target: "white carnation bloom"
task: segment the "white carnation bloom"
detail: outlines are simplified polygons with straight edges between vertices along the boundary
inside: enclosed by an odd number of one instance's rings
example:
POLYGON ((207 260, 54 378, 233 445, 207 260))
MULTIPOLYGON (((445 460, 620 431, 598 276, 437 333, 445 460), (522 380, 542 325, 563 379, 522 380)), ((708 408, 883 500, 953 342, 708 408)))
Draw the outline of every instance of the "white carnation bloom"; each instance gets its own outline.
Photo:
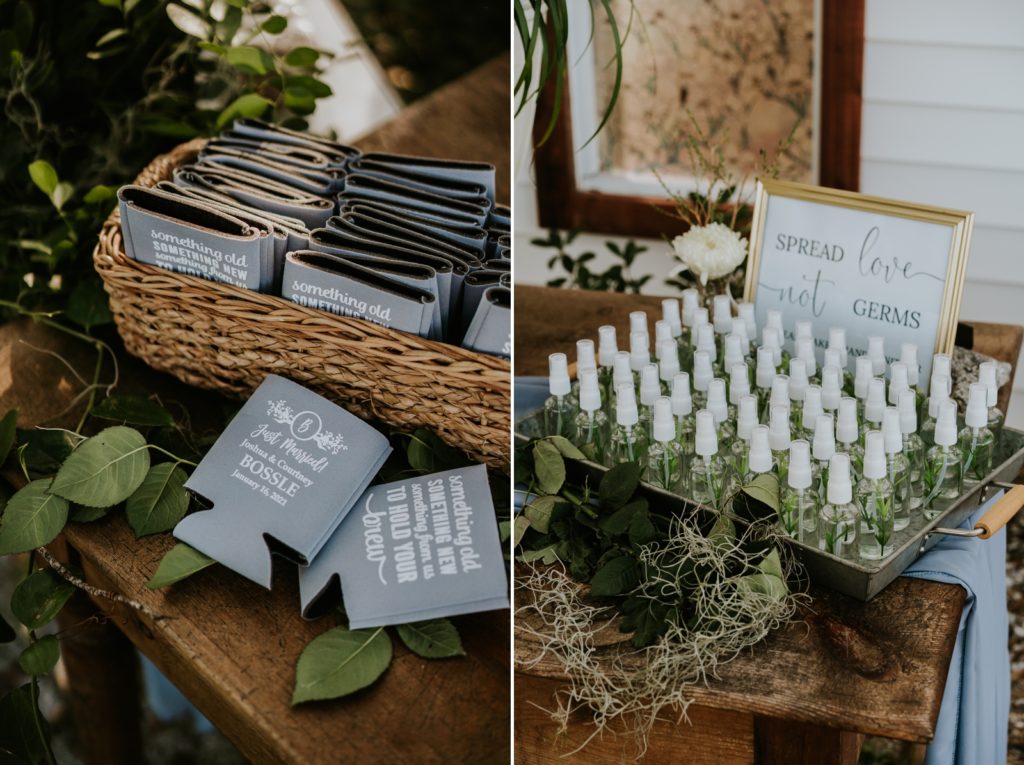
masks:
POLYGON ((724 224, 712 223, 705 226, 691 228, 685 233, 675 238, 672 243, 676 255, 686 268, 699 277, 702 284, 706 284, 709 279, 716 279, 729 275, 744 261, 747 251, 747 240, 724 224))

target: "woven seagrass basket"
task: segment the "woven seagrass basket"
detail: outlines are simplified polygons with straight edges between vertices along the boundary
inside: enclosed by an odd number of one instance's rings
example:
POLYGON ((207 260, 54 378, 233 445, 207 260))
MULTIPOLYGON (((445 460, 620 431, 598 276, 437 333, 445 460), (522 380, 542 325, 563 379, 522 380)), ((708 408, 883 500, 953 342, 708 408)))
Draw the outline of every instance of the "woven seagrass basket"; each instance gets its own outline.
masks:
MULTIPOLYGON (((406 430, 422 426, 433 429, 444 441, 493 467, 508 472, 510 463, 511 379, 510 364, 506 360, 385 328, 373 323, 303 307, 279 297, 262 294, 153 267, 128 258, 124 252, 118 210, 103 225, 93 262, 105 285, 116 324, 127 349, 154 368, 166 372, 191 385, 220 391, 238 397, 250 393, 270 372, 300 382, 362 417, 379 419, 406 430)), ((153 160, 135 181, 148 187, 170 177, 174 168, 194 160, 204 141, 194 139, 153 160)))

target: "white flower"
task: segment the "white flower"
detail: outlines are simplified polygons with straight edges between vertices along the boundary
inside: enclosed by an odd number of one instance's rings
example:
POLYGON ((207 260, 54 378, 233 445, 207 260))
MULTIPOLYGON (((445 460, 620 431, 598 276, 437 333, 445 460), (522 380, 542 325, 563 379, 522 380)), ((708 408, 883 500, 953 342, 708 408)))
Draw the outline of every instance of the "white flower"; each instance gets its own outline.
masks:
POLYGON ((747 240, 724 224, 712 223, 706 226, 692 227, 682 235, 675 237, 672 243, 676 256, 682 262, 683 267, 699 277, 702 284, 706 284, 709 279, 716 279, 726 276, 732 272, 744 261, 747 251, 747 240))

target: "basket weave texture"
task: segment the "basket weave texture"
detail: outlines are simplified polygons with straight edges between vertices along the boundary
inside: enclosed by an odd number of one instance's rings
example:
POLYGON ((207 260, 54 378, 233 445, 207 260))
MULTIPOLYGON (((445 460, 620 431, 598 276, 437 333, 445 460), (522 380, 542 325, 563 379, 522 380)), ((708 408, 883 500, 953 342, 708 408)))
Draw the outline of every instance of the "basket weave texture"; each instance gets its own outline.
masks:
MULTIPOLYGON (((362 417, 378 419, 404 429, 424 426, 433 429, 444 441, 492 467, 508 472, 510 463, 511 374, 509 361, 382 327, 371 322, 303 307, 284 299, 157 268, 126 257, 118 213, 116 209, 103 225, 93 261, 108 294, 116 325, 128 351, 156 369, 172 374, 186 383, 239 397, 249 394, 271 372, 303 384, 362 417)), ((198 138, 154 159, 134 182, 147 187, 170 178, 174 168, 194 160, 204 141, 198 138)))

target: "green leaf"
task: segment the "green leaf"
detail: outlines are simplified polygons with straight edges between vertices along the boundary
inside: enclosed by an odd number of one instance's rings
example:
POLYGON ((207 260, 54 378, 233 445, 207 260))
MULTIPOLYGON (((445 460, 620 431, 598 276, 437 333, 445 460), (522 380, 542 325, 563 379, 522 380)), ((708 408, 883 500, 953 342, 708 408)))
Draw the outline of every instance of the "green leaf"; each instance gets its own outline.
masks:
POLYGON ((658 531, 651 520, 648 512, 644 511, 633 514, 629 528, 629 539, 632 545, 643 545, 648 544, 658 538, 658 531))
POLYGON ((293 705, 309 701, 342 697, 368 686, 377 680, 390 664, 392 656, 392 644, 384 628, 353 630, 339 627, 330 630, 311 641, 302 652, 296 667, 296 679, 292 699, 293 705))
POLYGON ((742 487, 742 491, 751 498, 768 506, 778 514, 779 508, 779 483, 777 478, 773 475, 769 473, 759 474, 750 484, 742 487))
POLYGON ((70 522, 86 523, 95 521, 107 516, 113 508, 112 507, 100 508, 90 507, 76 504, 72 504, 69 515, 70 522))
POLYGON ((635 492, 639 484, 641 470, 638 463, 626 462, 615 466, 603 475, 600 481, 598 495, 602 503, 612 509, 617 509, 627 503, 635 492))
POLYGON ((65 312, 68 317, 77 323, 88 329, 92 327, 110 323, 113 319, 109 306, 109 298, 99 279, 93 278, 87 278, 75 285, 69 296, 65 312))
POLYGON ((18 584, 11 597, 11 611, 30 631, 39 629, 54 619, 75 591, 75 587, 49 569, 40 569, 33 572, 18 584))
POLYGON ((146 584, 147 588, 153 590, 162 588, 182 580, 216 563, 213 559, 183 543, 178 543, 165 554, 156 571, 146 584))
POLYGON ((27 167, 31 178, 35 185, 45 194, 50 197, 56 188, 59 181, 58 176, 53 166, 44 160, 36 160, 27 167))
POLYGON ((425 658, 445 658, 465 655, 457 628, 447 619, 441 618, 431 620, 399 625, 396 628, 400 638, 409 649, 418 655, 425 658))
POLYGON ((0 555, 25 552, 49 543, 60 533, 66 523, 68 514, 68 504, 66 500, 48 492, 49 480, 39 479, 31 482, 16 493, 8 502, 0 519, 0 555))
POLYGON ((539 561, 549 565, 558 562, 557 544, 553 544, 538 550, 530 550, 524 551, 521 555, 521 559, 527 563, 539 561))
POLYGON ((15 631, 0 614, 0 644, 10 643, 16 639, 17 635, 15 631))
POLYGON ((778 550, 774 549, 767 555, 766 555, 758 565, 758 569, 765 574, 771 575, 783 580, 785 579, 779 556, 778 550))
POLYGON ((11 408, 0 421, 0 466, 5 462, 15 442, 16 434, 16 430, 17 410, 11 408))
POLYGON ((116 194, 116 188, 112 186, 97 184, 88 191, 83 198, 84 202, 90 204, 98 204, 112 202, 116 194))
POLYGON ((552 443, 564 457, 571 459, 575 459, 579 460, 586 459, 586 455, 570 441, 563 436, 555 435, 543 439, 552 443))
POLYGON ((150 460, 145 438, 136 430, 122 426, 114 426, 83 442, 75 449, 60 468, 53 482, 52 491, 61 497, 91 507, 107 507, 125 500, 135 491, 145 478, 150 466, 150 460))
POLYGON ((66 202, 73 196, 74 189, 70 182, 62 181, 57 184, 51 196, 51 201, 56 210, 61 210, 66 202))
POLYGON ((530 520, 524 515, 519 514, 515 517, 512 528, 512 546, 515 547, 520 544, 527 529, 531 527, 530 520))
POLYGON ((776 600, 781 600, 787 597, 788 589, 784 581, 777 576, 766 574, 752 574, 740 578, 737 583, 737 588, 741 591, 745 591, 766 595, 776 600))
POLYGON ((265 74, 273 69, 273 64, 265 50, 251 46, 237 46, 228 49, 225 54, 225 59, 233 66, 259 74, 265 74))
POLYGON ((638 498, 615 511, 610 515, 603 518, 599 521, 599 526, 603 532, 611 536, 620 536, 629 530, 634 514, 639 511, 647 512, 647 501, 643 498, 638 498))
POLYGON ((264 31, 270 34, 279 34, 285 30, 287 26, 287 20, 285 17, 278 15, 273 15, 261 24, 263 31, 264 31))
POLYGON ((34 703, 30 684, 25 684, 19 688, 13 689, 0 699, 0 742, 3 742, 1 751, 8 752, 16 758, 20 765, 43 763, 47 761, 46 741, 50 738, 49 725, 34 703), (42 728, 42 735, 37 727, 37 719, 42 728))
POLYGON ((25 465, 31 477, 52 476, 71 453, 78 441, 72 433, 62 430, 34 429, 18 429, 17 440, 21 445, 18 450, 20 462, 25 465))
POLYGON ((166 13, 171 22, 182 32, 189 36, 201 39, 208 38, 212 31, 210 23, 196 12, 174 2, 167 2, 166 7, 166 13))
POLYGON ((95 42, 95 47, 98 48, 129 35, 128 29, 122 27, 110 30, 104 34, 95 42))
POLYGON ((523 514, 530 522, 530 526, 542 534, 548 533, 552 511, 558 499, 556 496, 540 496, 533 499, 523 510, 523 514))
POLYGON ((18 660, 22 669, 27 675, 34 676, 44 675, 50 672, 56 664, 60 656, 60 650, 59 643, 56 637, 52 635, 46 635, 34 641, 24 649, 18 660))
POLYGON ((406 448, 406 455, 411 467, 421 473, 426 474, 464 466, 467 462, 459 451, 446 443, 431 430, 424 428, 418 428, 409 438, 406 448))
POLYGON ((293 86, 285 89, 284 94, 284 103, 286 107, 297 114, 304 115, 310 114, 315 111, 316 105, 315 97, 310 91, 300 86, 293 86))
POLYGON ((202 49, 222 56, 226 53, 227 49, 225 46, 205 41, 200 41, 197 46, 202 49))
POLYGON ((298 47, 291 50, 285 57, 285 63, 296 68, 308 68, 314 66, 319 57, 320 52, 310 47, 298 47))
POLYGON ((555 494, 561 489, 566 477, 566 471, 563 457, 555 445, 546 440, 541 440, 534 445, 533 452, 534 466, 538 487, 543 494, 555 494))
POLYGON ((639 581, 639 568, 636 560, 628 556, 619 556, 607 561, 594 575, 590 582, 591 586, 591 594, 595 597, 605 597, 619 595, 633 589, 639 581))
POLYGON ((300 86, 306 89, 316 98, 322 98, 330 96, 333 92, 330 86, 315 77, 308 75, 288 75, 285 79, 287 86, 300 86))
POLYGON ((168 462, 152 466, 138 489, 127 499, 126 508, 127 519, 137 538, 150 534, 169 531, 183 518, 188 508, 189 496, 184 484, 188 476, 177 464, 168 462))
POLYGON ((143 395, 122 393, 114 394, 97 404, 91 412, 92 416, 127 424, 144 427, 163 427, 172 426, 174 422, 172 415, 158 403, 143 395))
POLYGON ((708 539, 713 542, 731 545, 736 536, 735 526, 732 520, 724 514, 720 514, 717 518, 713 527, 708 535, 708 539))
POLYGON ((218 115, 215 126, 219 130, 236 118, 258 118, 272 105, 271 101, 256 93, 247 93, 237 98, 218 115))

